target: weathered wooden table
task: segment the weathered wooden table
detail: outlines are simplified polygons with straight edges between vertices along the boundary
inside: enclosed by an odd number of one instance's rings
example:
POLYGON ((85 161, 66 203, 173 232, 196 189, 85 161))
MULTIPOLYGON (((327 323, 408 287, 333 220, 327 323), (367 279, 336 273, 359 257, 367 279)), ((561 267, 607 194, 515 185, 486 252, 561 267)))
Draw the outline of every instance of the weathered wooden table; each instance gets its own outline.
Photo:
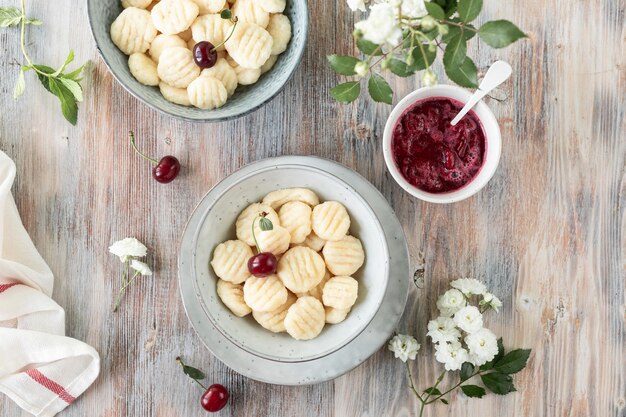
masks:
MULTIPOLYGON (((179 236, 195 204, 212 185, 245 164, 266 157, 289 154, 310 154, 337 160, 368 178, 390 201, 405 228, 414 265, 423 251, 427 267, 422 288, 413 287, 399 330, 417 335, 424 347, 413 367, 422 388, 441 371, 424 336, 427 319, 434 315, 436 297, 453 278, 471 276, 483 279, 505 303, 501 313, 490 317, 489 326, 511 346, 533 348, 528 368, 514 378, 519 392, 503 397, 491 395, 479 401, 453 396, 449 407, 438 405, 426 413, 431 416, 626 416, 624 265, 626 261, 624 159, 626 155, 625 1, 621 0, 539 1, 487 0, 482 18, 508 18, 530 33, 530 39, 498 52, 472 41, 470 53, 484 70, 496 57, 510 61, 515 74, 505 88, 509 100, 490 103, 501 124, 504 142, 501 164, 493 180, 480 194, 464 202, 444 206, 422 203, 403 192, 386 171, 381 150, 381 133, 390 108, 363 99, 348 107, 332 102, 327 91, 338 82, 326 63, 325 54, 351 52, 353 15, 342 0, 310 2, 311 30, 304 60, 284 91, 262 109, 238 120, 219 124, 189 124, 158 114, 137 101, 113 80, 98 56, 88 27, 85 2, 77 1, 27 2, 30 15, 43 18, 45 26, 28 29, 29 50, 36 61, 58 64, 71 45, 80 60, 92 59, 95 64, 86 76, 85 102, 81 104, 77 128, 63 121, 56 101, 28 73, 26 95, 17 102, 10 97, 21 57, 17 30, 0 30, 0 148, 17 161, 18 175, 14 191, 27 230, 56 275, 54 297, 67 311, 67 334, 93 345, 102 356, 102 372, 95 385, 61 415, 150 417, 203 416, 197 387, 181 373, 174 359, 179 354, 208 372, 209 380, 226 384, 233 394, 230 406, 219 415, 240 417, 369 416, 415 416, 418 403, 409 392, 404 365, 384 348, 355 370, 334 381, 310 387, 274 387, 239 376, 220 363, 202 345, 187 321, 179 296, 176 263, 179 236), (132 286, 118 314, 110 311, 118 286, 121 264, 106 251, 112 241, 132 235, 149 244, 157 275, 132 286), (184 166, 184 176, 167 186, 152 181, 148 166, 130 150, 127 130, 136 130, 141 146, 153 155, 176 154, 184 166)), ((5 397, 0 402, 2 417, 26 416, 5 397)), ((416 87, 414 80, 395 80, 396 100, 416 87)), ((1 5, 12 5, 16 0, 1 0, 1 5)))

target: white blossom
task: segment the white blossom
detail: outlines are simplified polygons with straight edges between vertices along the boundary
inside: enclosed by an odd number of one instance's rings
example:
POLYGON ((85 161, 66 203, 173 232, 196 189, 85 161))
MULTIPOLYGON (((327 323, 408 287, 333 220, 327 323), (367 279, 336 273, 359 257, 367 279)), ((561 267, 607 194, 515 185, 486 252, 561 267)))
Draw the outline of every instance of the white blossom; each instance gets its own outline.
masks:
POLYGON ((455 341, 459 339, 461 335, 454 322, 452 318, 440 316, 437 319, 429 321, 428 325, 428 329, 427 336, 431 337, 433 343, 443 343, 451 341, 455 341))
POLYGON ((466 296, 476 295, 480 295, 484 294, 487 290, 485 285, 481 282, 475 279, 471 278, 463 278, 451 282, 451 286, 459 290, 466 296))
POLYGON ((363 61, 360 61, 355 64, 354 72, 355 71, 357 75, 363 77, 368 74, 367 73, 369 69, 368 63, 363 61))
POLYGON ((347 0, 348 5, 352 11, 361 11, 365 12, 366 10, 365 1, 363 0, 347 0))
POLYGON ((453 315, 460 309, 466 305, 466 299, 460 291, 456 289, 450 289, 440 297, 437 301, 437 306, 442 316, 449 317, 453 315))
POLYGON ((142 257, 146 256, 147 252, 146 246, 135 238, 125 238, 125 239, 115 242, 109 247, 109 252, 119 257, 122 262, 125 262, 134 257, 142 257))
POLYGON ((402 38, 402 31, 399 26, 394 7, 388 3, 381 3, 373 5, 370 9, 370 13, 367 19, 356 23, 355 28, 361 32, 364 39, 377 44, 382 44, 386 43, 392 46, 396 46, 402 38))
POLYGON ((133 259, 130 264, 130 267, 139 273, 143 276, 150 276, 152 275, 152 271, 150 268, 146 263, 133 259))
POLYGON ((396 9, 400 6, 400 10, 403 17, 414 18, 420 18, 427 15, 428 13, 425 5, 424 0, 391 0, 390 2, 396 9))
POLYGON ((487 292, 483 295, 483 298, 479 303, 480 306, 487 306, 487 308, 490 308, 498 312, 499 308, 502 307, 502 303, 494 294, 487 292))
POLYGON ((437 361, 444 364, 445 369, 449 371, 459 370, 464 362, 467 362, 469 357, 467 350, 461 346, 461 342, 456 341, 445 343, 440 343, 435 346, 436 352, 435 356, 437 361))
POLYGON ((462 330, 468 333, 474 333, 483 328, 483 318, 480 312, 477 307, 471 305, 464 307, 455 313, 453 319, 455 324, 462 330))
POLYGON ((422 76, 422 81, 425 87, 426 86, 433 86, 437 84, 438 80, 438 79, 435 73, 434 73, 430 68, 425 71, 424 72, 422 76))
POLYGON ((476 366, 480 366, 492 360, 498 352, 497 339, 495 334, 487 328, 483 328, 465 337, 465 342, 469 350, 469 361, 476 366))
POLYGON ((413 336, 400 334, 395 336, 389 341, 388 345, 388 349, 393 352, 395 357, 405 362, 409 359, 414 360, 421 346, 413 336))

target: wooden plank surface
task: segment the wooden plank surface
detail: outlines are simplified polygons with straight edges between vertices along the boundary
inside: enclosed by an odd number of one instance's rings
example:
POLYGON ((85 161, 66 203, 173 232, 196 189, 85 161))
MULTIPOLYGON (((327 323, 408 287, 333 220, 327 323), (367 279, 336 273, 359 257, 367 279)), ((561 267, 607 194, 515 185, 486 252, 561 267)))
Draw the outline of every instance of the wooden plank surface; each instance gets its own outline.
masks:
MULTIPOLYGON (((406 195, 386 171, 380 147, 383 127, 390 108, 363 99, 350 106, 337 105, 328 97, 328 90, 338 82, 323 58, 328 52, 351 53, 353 16, 341 0, 310 2, 312 29, 303 62, 286 89, 264 108, 239 120, 218 124, 190 124, 157 114, 134 99, 114 81, 99 58, 88 28, 85 1, 27 2, 31 15, 43 18, 45 26, 28 29, 29 51, 38 62, 59 63, 71 44, 79 60, 95 61, 86 78, 85 102, 81 104, 78 127, 71 127, 62 119, 55 100, 27 76, 27 94, 17 102, 10 97, 21 57, 16 30, 0 30, 0 147, 17 162, 18 176, 13 190, 27 230, 56 275, 54 297, 67 311, 67 334, 93 345, 103 357, 100 379, 62 416, 151 416, 160 417, 205 415, 198 405, 199 391, 177 368, 174 359, 179 354, 208 372, 209 380, 226 384, 234 397, 222 416, 338 416, 415 416, 417 404, 409 392, 404 365, 383 349, 355 370, 335 381, 309 387, 280 387, 259 383, 236 375, 205 350, 188 323, 179 298, 176 267, 178 239, 195 204, 213 184, 249 162, 276 155, 309 154, 337 160, 367 177, 391 202, 405 228, 414 266, 423 251, 427 267, 421 289, 413 288, 399 330, 417 335, 424 347, 413 367, 420 387, 426 387, 441 371, 424 336, 427 319, 435 314, 435 300, 450 280, 466 275, 484 279, 505 304, 501 313, 487 323, 508 345, 534 349, 528 368, 515 377, 518 392, 504 397, 491 395, 479 401, 453 395, 449 407, 438 405, 427 412, 427 416, 626 416, 625 329, 626 228, 624 168, 626 152, 625 2, 621 0, 540 1, 488 0, 481 18, 509 18, 530 33, 530 39, 498 52, 473 42, 469 52, 483 69, 498 57, 510 61, 515 75, 505 88, 506 102, 490 102, 504 132, 501 166, 485 190, 467 201, 443 207, 420 202, 406 195), (118 286, 120 264, 106 252, 110 242, 132 234, 149 244, 157 275, 130 288, 120 313, 111 314, 111 301, 118 286), (129 128, 137 131, 142 147, 151 155, 175 154, 184 165, 183 177, 166 187, 151 180, 148 167, 133 154, 125 138, 129 128)), ((0 400, 0 415, 8 417, 27 416, 5 397, 0 400)), ((417 86, 416 80, 393 80, 397 100, 417 86)), ((0 5, 12 5, 15 0, 1 0, 0 5)))

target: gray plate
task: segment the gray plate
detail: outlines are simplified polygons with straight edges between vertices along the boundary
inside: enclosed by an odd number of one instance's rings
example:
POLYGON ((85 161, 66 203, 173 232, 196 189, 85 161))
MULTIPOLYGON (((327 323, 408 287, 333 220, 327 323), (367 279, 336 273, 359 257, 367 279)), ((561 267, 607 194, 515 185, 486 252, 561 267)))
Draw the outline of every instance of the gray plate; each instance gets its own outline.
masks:
POLYGON ((346 182, 367 201, 381 223, 390 259, 388 283, 379 309, 367 326, 349 343, 340 349, 318 358, 300 362, 283 362, 261 357, 243 349, 228 338, 217 328, 212 325, 207 315, 195 278, 195 254, 197 231, 201 227, 206 211, 214 204, 216 192, 209 192, 195 210, 188 223, 182 238, 179 259, 179 283, 185 309, 192 325, 210 351, 228 366, 245 376, 264 382, 285 385, 301 385, 317 383, 335 378, 357 366, 378 350, 391 335, 404 309, 410 281, 408 251, 402 228, 388 203, 375 187, 358 174, 334 162, 313 157, 288 156, 263 160, 246 166, 219 183, 212 191, 226 188, 257 171, 284 166, 301 166, 322 170, 346 182))

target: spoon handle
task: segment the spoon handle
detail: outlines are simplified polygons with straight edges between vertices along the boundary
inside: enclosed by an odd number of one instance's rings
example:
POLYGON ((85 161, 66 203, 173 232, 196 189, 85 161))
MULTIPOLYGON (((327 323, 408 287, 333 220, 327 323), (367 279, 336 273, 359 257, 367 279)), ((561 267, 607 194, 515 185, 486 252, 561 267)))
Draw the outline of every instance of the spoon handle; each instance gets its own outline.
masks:
POLYGON ((512 69, 510 65, 504 61, 496 61, 488 70, 478 89, 454 119, 452 120, 451 125, 456 125, 480 100, 491 91, 509 78, 512 72, 512 69))

